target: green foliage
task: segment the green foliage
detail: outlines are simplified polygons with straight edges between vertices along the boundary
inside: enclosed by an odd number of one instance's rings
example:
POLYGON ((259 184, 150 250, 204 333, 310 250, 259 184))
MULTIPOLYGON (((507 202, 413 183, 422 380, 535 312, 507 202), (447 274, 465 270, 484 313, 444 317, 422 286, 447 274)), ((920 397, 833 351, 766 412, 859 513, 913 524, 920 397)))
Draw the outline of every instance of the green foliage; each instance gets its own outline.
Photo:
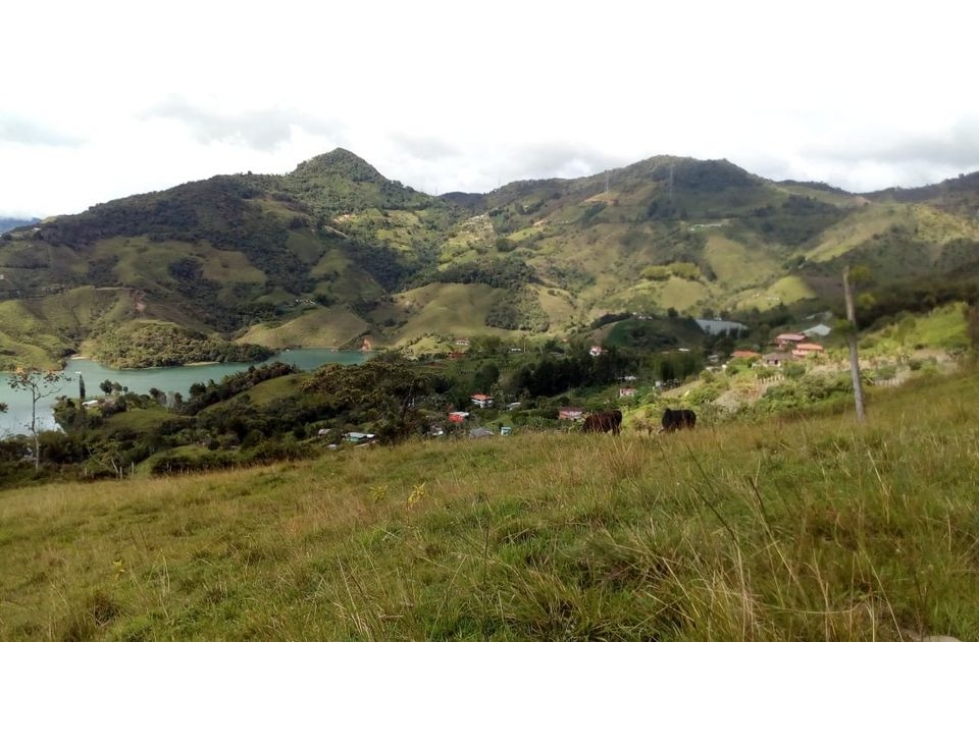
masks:
POLYGON ((550 323, 548 316, 541 307, 536 294, 531 288, 512 288, 486 314, 485 325, 504 329, 539 332, 544 332, 548 330, 550 323))
POLYGON ((642 268, 641 275, 644 279, 660 281, 668 280, 671 276, 671 271, 667 266, 659 265, 652 265, 642 268))
POLYGON ((565 357, 544 356, 538 361, 525 364, 511 376, 511 390, 516 394, 525 394, 529 397, 552 396, 572 389, 608 385, 616 382, 618 376, 636 368, 636 359, 626 355, 613 348, 607 350, 597 357, 593 357, 583 348, 577 348, 565 357))
POLYGON ((579 219, 579 224, 586 227, 591 225, 594 221, 606 208, 606 204, 603 202, 596 202, 585 208, 579 219))
POLYGON ((27 427, 33 439, 34 445, 32 458, 36 472, 40 467, 42 447, 40 437, 42 432, 37 426, 37 406, 41 400, 57 392, 60 388, 62 383, 71 381, 70 377, 62 372, 19 369, 7 376, 8 385, 11 389, 27 393, 30 397, 31 403, 31 420, 27 427))
POLYGON ((93 356, 98 362, 118 369, 175 366, 196 362, 248 362, 261 361, 273 355, 274 351, 266 347, 252 344, 232 343, 183 328, 171 323, 143 321, 131 325, 127 328, 113 330, 101 336, 93 356))
POLYGON ((256 367, 252 365, 245 371, 224 377, 220 383, 216 385, 212 380, 207 386, 197 382, 189 388, 190 399, 182 404, 181 412, 188 415, 195 415, 208 406, 227 400, 244 392, 265 381, 291 374, 297 373, 295 367, 279 362, 256 367))
POLYGON ((704 341, 704 333, 692 318, 677 318, 646 317, 642 318, 630 318, 619 321, 608 333, 605 343, 611 346, 643 352, 656 352, 667 349, 703 347, 704 341))
POLYGON ((702 276, 700 269, 696 264, 688 262, 674 262, 669 265, 670 272, 675 276, 690 280, 699 280, 702 276))
POLYGON ((795 379, 802 377, 806 374, 806 366, 801 362, 788 362, 782 366, 782 373, 786 378, 795 379))
POLYGON ((535 283, 539 281, 533 270, 520 255, 510 255, 501 259, 493 259, 485 258, 463 263, 455 264, 434 274, 431 282, 456 283, 481 283, 498 288, 514 288, 526 284, 535 283))
POLYGON ((737 166, 725 160, 707 160, 701 161, 685 159, 675 164, 657 167, 650 177, 655 181, 668 183, 672 177, 674 189, 679 192, 710 193, 718 193, 730 188, 752 188, 760 186, 760 181, 737 166))
POLYGON ((626 320, 632 318, 631 312, 622 312, 620 313, 608 313, 601 316, 594 320, 590 325, 590 329, 597 329, 608 324, 626 320))
MULTIPOLYGON (((516 182, 485 195, 430 197, 388 179, 349 151, 337 150, 306 162, 286 176, 227 175, 95 206, 83 214, 46 219, 38 230, 15 229, 0 246, 0 266, 8 275, 0 299, 0 365, 53 364, 81 346, 110 340, 119 326, 141 316, 228 341, 253 326, 278 334, 270 340, 316 340, 321 334, 290 324, 318 304, 355 317, 361 330, 391 345, 440 329, 432 321, 439 304, 421 309, 393 307, 396 293, 429 283, 483 284, 514 291, 472 327, 517 329, 564 335, 604 311, 727 308, 739 303, 776 304, 779 299, 820 297, 819 309, 839 301, 839 269, 845 263, 870 263, 878 280, 875 305, 864 304, 868 321, 909 308, 926 310, 951 300, 973 301, 979 279, 972 181, 882 195, 890 203, 861 205, 844 193, 813 184, 767 182, 727 162, 658 157, 616 170, 606 196, 604 177, 516 182), (522 286, 542 285, 553 293, 541 303, 522 286), (90 304, 68 293, 91 290, 90 304), (936 282, 922 286, 924 273, 937 273, 936 282)), ((160 359, 143 353, 119 358, 122 364, 170 364, 176 359, 235 359, 234 355, 189 357, 158 339, 141 350, 163 349, 160 359)))
POLYGON ((343 414, 348 422, 354 425, 372 424, 384 440, 394 442, 417 433, 424 428, 423 417, 418 402, 433 392, 436 382, 433 375, 424 373, 395 355, 386 355, 356 366, 326 365, 318 370, 302 384, 303 394, 319 396, 328 414, 343 414))
POLYGON ((806 197, 792 194, 781 205, 771 204, 755 209, 750 217, 746 217, 743 222, 746 226, 760 233, 766 240, 795 247, 805 244, 846 216, 847 210, 821 201, 812 197, 806 197))
POLYGON ((494 244, 498 252, 503 253, 510 253, 518 247, 517 243, 505 237, 498 237, 494 244))
POLYGON ((966 305, 963 310, 966 321, 966 327, 970 345, 973 353, 979 353, 979 305, 966 305))

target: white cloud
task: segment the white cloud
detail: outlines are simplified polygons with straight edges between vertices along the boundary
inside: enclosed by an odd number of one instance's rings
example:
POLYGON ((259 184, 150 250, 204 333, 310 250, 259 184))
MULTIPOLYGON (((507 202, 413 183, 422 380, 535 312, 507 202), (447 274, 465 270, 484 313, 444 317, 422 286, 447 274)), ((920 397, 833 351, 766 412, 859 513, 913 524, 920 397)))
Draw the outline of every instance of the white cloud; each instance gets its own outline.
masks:
POLYGON ((160 5, 57 1, 5 7, 5 27, 25 30, 4 35, 4 57, 32 60, 6 76, 0 132, 0 213, 45 214, 79 211, 97 202, 222 173, 245 171, 285 173, 303 160, 342 145, 366 159, 385 175, 426 191, 485 190, 518 178, 585 175, 659 154, 728 159, 766 177, 820 180, 852 190, 924 184, 979 167, 979 101, 972 92, 971 24, 958 3, 937 0, 926 7, 880 9, 835 0, 805 7, 783 2, 600 3, 549 5, 508 0, 482 5, 436 1, 315 4, 283 0, 274 4, 174 2, 160 5))

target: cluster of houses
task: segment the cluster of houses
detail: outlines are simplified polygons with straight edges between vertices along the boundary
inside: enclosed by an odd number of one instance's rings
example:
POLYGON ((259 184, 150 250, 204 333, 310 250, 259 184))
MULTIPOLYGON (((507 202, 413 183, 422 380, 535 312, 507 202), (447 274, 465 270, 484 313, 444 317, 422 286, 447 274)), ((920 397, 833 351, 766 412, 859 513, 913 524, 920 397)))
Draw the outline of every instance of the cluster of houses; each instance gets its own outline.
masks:
POLYGON ((823 346, 813 341, 813 337, 825 337, 831 332, 830 327, 821 324, 817 326, 800 333, 783 333, 776 336, 774 341, 778 349, 777 351, 764 355, 763 360, 767 366, 778 366, 794 360, 809 359, 824 353, 823 346))
MULTIPOLYGON (((824 348, 813 339, 828 336, 832 329, 823 323, 798 333, 783 333, 776 336, 774 342, 777 350, 764 355, 751 350, 735 350, 731 356, 761 362, 767 366, 779 366, 791 361, 811 358, 824 352, 824 348)), ((698 324, 707 334, 739 334, 741 330, 747 328, 741 323, 715 320, 698 320, 698 324)), ((584 410, 579 407, 566 406, 558 408, 558 420, 579 421, 584 419, 584 410)), ((485 409, 494 407, 494 397, 483 393, 473 393, 470 398, 473 408, 485 409)), ((345 441, 359 445, 374 443, 376 439, 373 434, 351 432, 343 435, 345 441)), ((467 411, 458 410, 449 412, 446 417, 449 422, 459 425, 465 424, 472 414, 467 411)), ((637 388, 627 385, 619 388, 618 394, 620 399, 634 398, 637 394, 637 388)), ((497 435, 493 431, 478 426, 469 431, 470 438, 497 435)), ((595 358, 607 351, 598 345, 592 345, 588 353, 595 358)), ((454 341, 455 347, 469 347, 469 339, 459 338, 454 341)), ((507 412, 521 407, 519 401, 504 405, 507 412)), ((677 386, 657 381, 656 388, 661 389, 677 386)), ((502 426, 500 431, 501 435, 510 435, 512 427, 502 426)), ((626 383, 638 380, 635 375, 627 375, 622 378, 626 383)), ((434 428, 432 435, 444 435, 444 428, 434 428)), ((464 352, 452 352, 449 356, 455 358, 464 356, 464 352)))
POLYGON ((736 359, 740 358, 755 361, 761 361, 767 366, 773 366, 777 367, 791 361, 809 359, 824 353, 825 349, 822 345, 812 340, 816 337, 826 337, 831 331, 830 327, 821 324, 817 326, 799 333, 783 333, 776 336, 774 340, 777 350, 764 355, 757 352, 748 350, 735 350, 731 356, 736 359))

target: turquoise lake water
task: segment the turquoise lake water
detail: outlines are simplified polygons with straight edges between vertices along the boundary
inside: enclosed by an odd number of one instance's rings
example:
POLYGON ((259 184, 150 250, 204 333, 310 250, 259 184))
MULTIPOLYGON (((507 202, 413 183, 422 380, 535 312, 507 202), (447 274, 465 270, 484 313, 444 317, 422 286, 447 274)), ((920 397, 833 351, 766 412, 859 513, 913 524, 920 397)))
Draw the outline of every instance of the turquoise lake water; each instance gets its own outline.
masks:
MULTIPOLYGON (((118 370, 105 367, 89 360, 77 359, 69 361, 64 373, 71 381, 60 383, 56 392, 38 402, 38 428, 44 430, 56 428, 51 411, 58 395, 79 397, 79 376, 84 382, 87 400, 103 395, 98 385, 106 380, 119 383, 133 393, 146 394, 154 387, 166 393, 179 392, 186 398, 191 384, 213 380, 217 383, 226 376, 246 370, 250 364, 231 363, 133 370, 118 370)), ((280 353, 260 364, 279 362, 291 364, 304 371, 312 370, 326 363, 360 364, 369 356, 359 351, 336 351, 328 349, 295 349, 280 353)), ((8 405, 7 413, 0 413, 0 436, 27 432, 26 427, 31 421, 31 402, 29 393, 9 388, 6 373, 0 373, 0 402, 8 405)))

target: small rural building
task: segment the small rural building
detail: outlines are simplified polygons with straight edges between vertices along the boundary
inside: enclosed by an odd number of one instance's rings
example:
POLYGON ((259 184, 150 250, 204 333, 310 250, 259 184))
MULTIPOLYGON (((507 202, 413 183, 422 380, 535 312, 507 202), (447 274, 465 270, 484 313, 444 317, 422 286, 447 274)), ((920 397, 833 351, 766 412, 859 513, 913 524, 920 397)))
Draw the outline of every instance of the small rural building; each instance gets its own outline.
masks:
POLYGON ((471 395, 471 399, 473 404, 481 408, 493 407, 493 398, 488 395, 480 393, 471 395))
POLYGON ((778 367, 785 363, 795 361, 795 357, 791 353, 785 352, 773 352, 763 356, 764 365, 778 367))
POLYGON ((598 345, 594 345, 589 349, 589 354, 594 357, 599 356, 605 352, 604 348, 598 345))
POLYGON ((466 347, 470 346, 470 340, 467 338, 458 338, 453 342, 457 346, 466 346, 466 347))
POLYGON ((454 423, 460 424, 464 422, 468 418, 470 414, 468 412, 460 411, 455 411, 448 413, 448 420, 454 423))
POLYGON ((634 397, 637 393, 637 389, 633 387, 623 387, 619 389, 619 398, 629 398, 634 397))
POLYGON ((763 356, 760 353, 748 350, 736 350, 732 353, 731 357, 737 359, 747 359, 752 360, 759 359, 763 356))
POLYGON ((805 358, 820 354, 824 352, 824 349, 821 345, 812 343, 804 343, 796 346, 792 353, 794 357, 805 358))
POLYGON ((575 407, 561 407, 558 411, 558 416, 559 420, 570 420, 574 421, 581 420, 584 412, 583 409, 575 407))
POLYGON ((364 444, 373 442, 375 438, 375 434, 356 432, 350 432, 343 434, 343 439, 348 442, 356 444, 364 444))
POLYGON ((781 349, 791 348, 807 340, 805 335, 798 333, 783 333, 775 337, 775 344, 781 349))

